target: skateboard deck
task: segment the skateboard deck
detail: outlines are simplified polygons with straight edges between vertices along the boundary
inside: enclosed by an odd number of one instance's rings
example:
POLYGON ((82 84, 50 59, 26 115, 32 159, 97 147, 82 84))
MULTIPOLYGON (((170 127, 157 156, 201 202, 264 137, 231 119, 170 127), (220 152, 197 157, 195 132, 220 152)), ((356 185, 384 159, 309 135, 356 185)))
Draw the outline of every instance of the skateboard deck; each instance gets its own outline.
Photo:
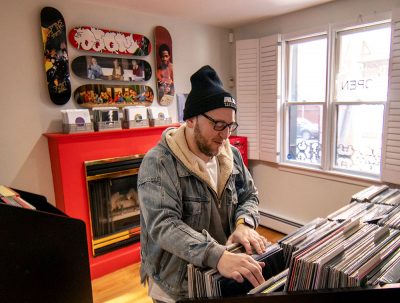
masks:
POLYGON ((86 79, 123 81, 128 82, 143 82, 147 81, 151 78, 152 72, 151 66, 147 61, 136 59, 114 58, 110 57, 90 56, 78 56, 72 62, 72 70, 78 77, 86 79), (120 73, 116 72, 115 66, 120 66, 120 73))
POLYGON ((157 78, 157 91, 158 101, 160 105, 168 105, 172 103, 174 96, 175 92, 174 85, 173 68, 172 51, 172 40, 170 35, 167 29, 161 26, 157 26, 155 29, 155 48, 156 52, 157 72, 156 74, 157 78))
POLYGON ((86 84, 88 85, 83 85, 77 88, 74 93, 74 98, 79 105, 86 108, 89 108, 105 106, 113 106, 120 107, 141 105, 142 106, 149 106, 152 104, 154 96, 153 91, 150 86, 142 85, 117 85, 95 84, 86 84))
POLYGON ((69 68, 69 63, 67 49, 66 27, 63 17, 59 11, 51 7, 44 7, 41 11, 41 29, 44 54, 44 66, 46 74, 49 95, 52 102, 58 105, 62 105, 68 102, 71 96, 71 86, 69 68))
POLYGON ((73 47, 80 50, 103 53, 118 54, 124 55, 147 56, 151 51, 151 43, 148 38, 142 35, 129 33, 111 31, 87 26, 83 26, 79 27, 76 27, 70 30, 69 35, 69 40, 73 47))

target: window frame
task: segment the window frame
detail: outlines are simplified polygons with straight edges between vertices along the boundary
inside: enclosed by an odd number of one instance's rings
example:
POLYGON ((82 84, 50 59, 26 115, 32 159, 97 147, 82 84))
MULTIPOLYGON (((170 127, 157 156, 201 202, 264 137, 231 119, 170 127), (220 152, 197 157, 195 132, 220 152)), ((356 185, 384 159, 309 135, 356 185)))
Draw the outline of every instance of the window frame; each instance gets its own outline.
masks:
POLYGON ((281 164, 286 164, 296 166, 302 168, 307 168, 317 170, 323 170, 324 157, 326 153, 324 152, 325 146, 324 141, 325 135, 324 131, 326 112, 326 104, 328 103, 329 63, 329 32, 327 28, 318 28, 320 29, 283 36, 282 42, 283 62, 282 62, 284 73, 282 73, 282 114, 281 118, 283 122, 281 132, 282 136, 281 143, 281 151, 279 160, 281 164), (324 37, 327 41, 327 60, 325 92, 325 100, 322 102, 308 101, 288 101, 289 89, 290 82, 289 77, 289 72, 290 68, 289 64, 290 52, 289 43, 296 41, 312 41, 317 39, 320 37, 324 37), (286 157, 289 147, 287 143, 289 139, 289 110, 290 106, 297 106, 306 105, 322 105, 322 128, 321 151, 321 157, 320 164, 306 163, 291 160, 287 160, 286 157))
MULTIPOLYGON (((335 82, 339 61, 339 44, 337 39, 339 32, 352 31, 358 31, 363 28, 368 28, 380 26, 386 26, 391 27, 391 18, 386 15, 372 20, 357 20, 357 22, 342 24, 330 24, 324 29, 306 31, 286 35, 282 35, 282 70, 281 81, 282 85, 281 90, 282 97, 281 106, 281 117, 282 121, 280 130, 281 138, 279 163, 286 166, 320 172, 366 179, 373 180, 380 180, 382 173, 376 174, 358 171, 345 170, 335 166, 336 157, 337 135, 337 127, 338 109, 340 105, 382 104, 385 106, 387 101, 339 101, 335 100, 335 82), (326 35, 327 42, 326 85, 325 102, 308 102, 288 101, 289 83, 289 58, 290 54, 289 47, 289 43, 293 41, 310 40, 316 37, 326 35), (311 105, 314 104, 322 104, 321 157, 320 164, 306 163, 286 159, 289 147, 289 109, 291 105, 311 105)), ((382 151, 384 142, 382 141, 381 151, 382 151)))
MULTIPOLYGON (((391 27, 391 20, 384 20, 359 24, 343 26, 338 26, 332 29, 332 48, 335 52, 332 56, 332 73, 330 81, 332 86, 331 93, 331 97, 329 102, 331 107, 330 113, 331 119, 332 141, 330 141, 330 160, 327 166, 328 170, 349 175, 352 175, 356 177, 360 177, 376 179, 380 179, 382 173, 376 174, 365 172, 348 170, 335 167, 337 140, 337 129, 338 109, 340 105, 381 105, 386 106, 387 99, 384 101, 337 101, 335 94, 335 75, 339 67, 340 43, 338 43, 338 36, 340 32, 360 32, 360 30, 369 28, 386 27, 391 27)), ((381 141, 381 152, 385 142, 381 141)), ((384 131, 382 127, 382 136, 384 131)))

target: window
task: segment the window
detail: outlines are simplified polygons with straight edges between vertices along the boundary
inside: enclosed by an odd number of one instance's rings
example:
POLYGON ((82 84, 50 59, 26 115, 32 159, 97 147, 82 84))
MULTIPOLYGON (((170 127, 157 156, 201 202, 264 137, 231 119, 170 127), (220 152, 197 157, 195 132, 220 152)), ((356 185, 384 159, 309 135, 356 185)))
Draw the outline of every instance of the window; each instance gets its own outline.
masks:
POLYGON ((391 29, 389 23, 385 23, 323 33, 312 37, 284 40, 285 55, 284 96, 284 134, 282 139, 284 152, 281 159, 284 162, 326 170, 335 170, 357 175, 378 176, 380 171, 384 106, 387 98, 388 74, 391 29))
POLYGON ((325 34, 314 38, 293 40, 287 43, 288 72, 287 89, 287 113, 286 117, 287 123, 287 139, 286 160, 306 164, 321 164, 322 128, 323 106, 326 101, 327 49, 327 38, 325 34))
POLYGON ((337 32, 337 66, 335 75, 334 98, 333 102, 336 113, 336 142, 334 148, 334 168, 351 173, 379 175, 380 169, 382 143, 381 139, 382 135, 384 105, 387 99, 388 75, 391 30, 389 24, 372 26, 337 32))

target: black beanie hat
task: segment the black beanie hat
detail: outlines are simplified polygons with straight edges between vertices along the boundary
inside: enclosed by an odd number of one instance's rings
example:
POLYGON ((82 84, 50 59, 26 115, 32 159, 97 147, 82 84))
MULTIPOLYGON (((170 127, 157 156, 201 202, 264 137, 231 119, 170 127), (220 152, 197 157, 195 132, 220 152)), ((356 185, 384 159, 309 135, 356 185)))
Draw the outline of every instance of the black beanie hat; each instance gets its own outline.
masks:
POLYGON ((214 69, 208 65, 201 68, 195 73, 190 78, 192 88, 186 100, 184 111, 183 120, 187 120, 188 119, 217 108, 231 108, 236 111, 236 102, 230 93, 224 90, 222 83, 214 69))

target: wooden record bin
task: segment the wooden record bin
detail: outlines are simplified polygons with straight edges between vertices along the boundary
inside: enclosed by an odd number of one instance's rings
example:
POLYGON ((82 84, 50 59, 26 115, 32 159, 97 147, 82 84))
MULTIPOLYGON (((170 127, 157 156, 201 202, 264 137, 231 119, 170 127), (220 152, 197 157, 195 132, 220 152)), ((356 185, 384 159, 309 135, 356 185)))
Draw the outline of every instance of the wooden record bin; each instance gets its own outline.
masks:
POLYGON ((16 190, 24 200, 36 207, 36 210, 21 208, 0 203, 0 235, 1 243, 0 274, 0 301, 4 302, 45 303, 49 302, 69 303, 73 302, 88 303, 93 302, 86 237, 86 228, 83 221, 69 217, 47 202, 46 197, 18 190, 16 190))
POLYGON ((332 289, 313 291, 283 292, 277 292, 269 294, 260 294, 245 296, 230 297, 210 299, 201 299, 178 301, 181 303, 204 302, 238 303, 309 303, 321 303, 356 302, 368 303, 387 302, 397 302, 400 297, 400 283, 396 284, 392 284, 379 288, 354 288, 332 289))

